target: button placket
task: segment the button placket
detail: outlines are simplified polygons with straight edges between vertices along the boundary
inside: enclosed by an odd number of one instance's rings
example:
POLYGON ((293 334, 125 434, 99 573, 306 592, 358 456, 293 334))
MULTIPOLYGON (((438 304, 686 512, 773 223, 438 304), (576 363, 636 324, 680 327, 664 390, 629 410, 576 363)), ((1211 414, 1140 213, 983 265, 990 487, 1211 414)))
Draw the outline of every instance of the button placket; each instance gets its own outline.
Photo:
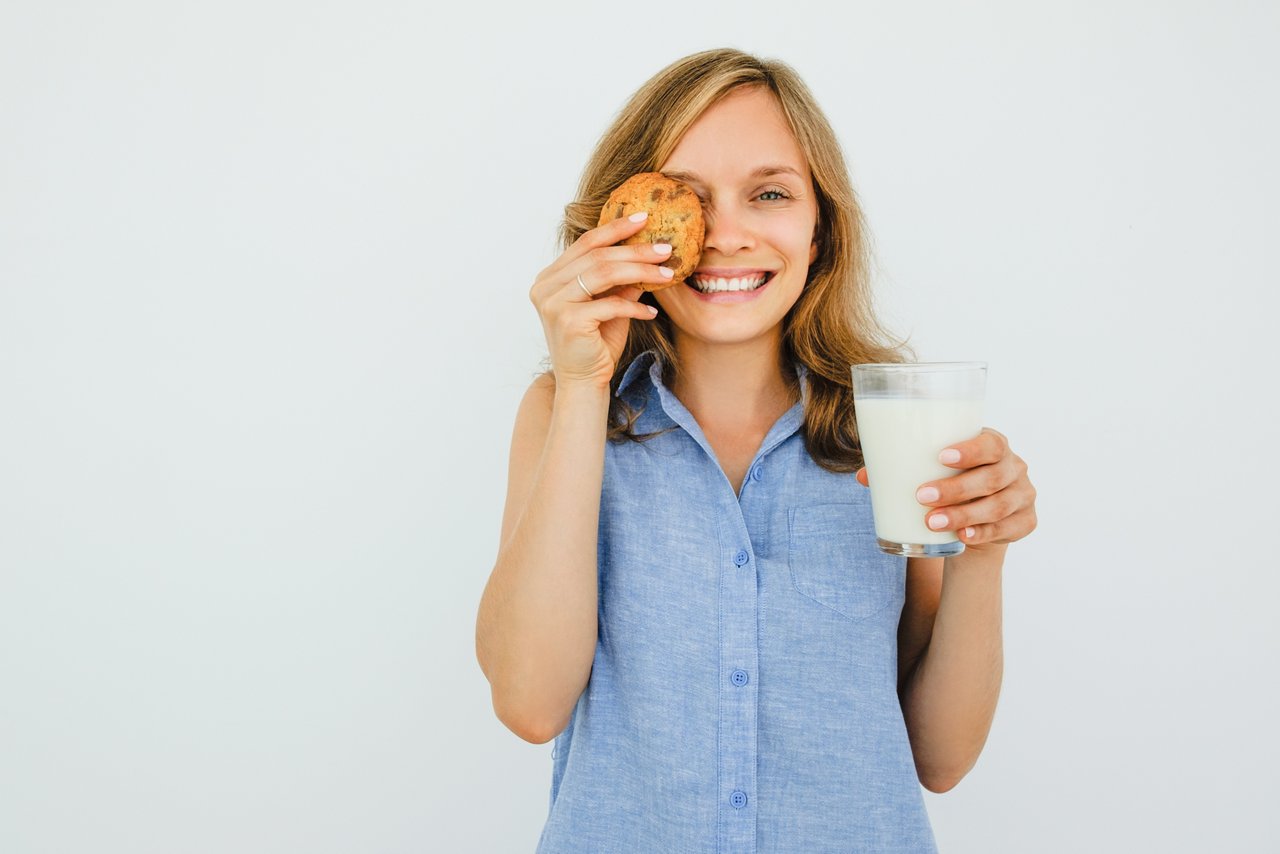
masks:
MULTIPOLYGON (((718 749, 718 766, 721 797, 721 844, 724 850, 752 850, 756 830, 754 805, 748 808, 748 792, 755 787, 758 761, 758 693, 749 675, 758 669, 759 639, 759 584, 756 576, 760 559, 748 520, 755 518, 755 502, 748 487, 745 497, 734 496, 734 503, 726 507, 720 519, 722 554, 725 570, 721 573, 720 672, 721 695, 718 749)), ((749 484, 751 476, 750 467, 746 475, 749 484)))

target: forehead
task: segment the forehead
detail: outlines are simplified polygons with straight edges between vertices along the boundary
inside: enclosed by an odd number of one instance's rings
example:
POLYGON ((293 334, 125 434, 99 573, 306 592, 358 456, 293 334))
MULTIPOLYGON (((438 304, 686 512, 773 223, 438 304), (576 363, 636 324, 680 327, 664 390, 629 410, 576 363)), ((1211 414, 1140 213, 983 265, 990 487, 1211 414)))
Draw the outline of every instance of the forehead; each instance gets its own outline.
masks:
POLYGON ((734 90, 706 110, 687 130, 659 171, 678 171, 694 173, 709 181, 730 181, 753 172, 763 164, 790 166, 807 178, 809 173, 807 160, 775 96, 765 87, 752 87, 734 90))

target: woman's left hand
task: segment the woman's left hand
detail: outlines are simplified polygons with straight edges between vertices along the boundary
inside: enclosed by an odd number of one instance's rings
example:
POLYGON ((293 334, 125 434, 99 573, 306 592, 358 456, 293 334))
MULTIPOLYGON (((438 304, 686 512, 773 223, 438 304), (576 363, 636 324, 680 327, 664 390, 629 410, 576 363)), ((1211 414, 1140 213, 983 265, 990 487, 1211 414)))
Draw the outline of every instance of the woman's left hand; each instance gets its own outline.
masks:
MULTIPOLYGON (((926 523, 931 530, 953 530, 966 546, 978 549, 1000 547, 1026 536, 1035 529, 1037 522, 1034 503, 1036 492, 1028 477, 1028 467, 1020 457, 1013 453, 1005 436, 990 428, 984 428, 978 437, 948 446, 938 458, 946 466, 966 470, 950 477, 921 484, 917 493, 917 501, 929 509, 926 513, 926 523)), ((866 468, 857 471, 856 477, 864 486, 868 485, 866 468)))

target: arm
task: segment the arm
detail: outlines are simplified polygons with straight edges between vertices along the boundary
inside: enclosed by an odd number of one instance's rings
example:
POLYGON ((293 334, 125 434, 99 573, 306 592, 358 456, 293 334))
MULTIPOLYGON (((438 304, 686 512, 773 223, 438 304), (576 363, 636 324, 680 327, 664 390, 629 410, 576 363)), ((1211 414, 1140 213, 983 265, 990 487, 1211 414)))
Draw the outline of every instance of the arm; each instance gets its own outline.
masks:
MULTIPOLYGON (((1011 451, 1004 436, 986 427, 978 437, 950 447, 958 455, 941 461, 964 472, 923 485, 917 499, 929 509, 925 516, 934 530, 954 530, 967 547, 963 553, 944 559, 908 559, 906 600, 899 628, 899 695, 919 778, 930 791, 942 793, 954 787, 975 764, 988 736, 1001 686, 1003 671, 1002 609, 1002 570, 1007 544, 1028 535, 1036 526, 1035 491, 1028 478, 1026 463, 1011 451)), ((867 486, 866 469, 857 472, 859 482, 867 486)))
POLYGON ((491 688, 493 706, 500 720, 525 740, 544 744, 564 729, 589 679, 598 637, 598 530, 611 381, 633 322, 653 321, 657 309, 639 302, 643 283, 669 282, 672 270, 659 266, 672 252, 651 243, 617 244, 642 230, 648 214, 642 211, 587 231, 536 277, 529 294, 546 334, 553 371, 536 379, 521 401, 513 434, 507 495, 497 559, 481 599, 476 622, 476 656, 491 688))
POLYGON ((508 488, 499 553, 482 597, 476 622, 476 655, 490 684, 494 709, 500 720, 517 735, 533 743, 544 743, 564 729, 589 678, 597 641, 597 536, 609 394, 608 387, 555 389, 555 379, 547 375, 535 381, 520 404, 512 442, 508 488))
POLYGON ((971 770, 983 748, 991 726, 1001 686, 1003 667, 1001 575, 1005 546, 986 552, 971 549, 950 558, 908 559, 907 599, 899 629, 900 677, 899 695, 920 781, 935 794, 950 790, 971 770))

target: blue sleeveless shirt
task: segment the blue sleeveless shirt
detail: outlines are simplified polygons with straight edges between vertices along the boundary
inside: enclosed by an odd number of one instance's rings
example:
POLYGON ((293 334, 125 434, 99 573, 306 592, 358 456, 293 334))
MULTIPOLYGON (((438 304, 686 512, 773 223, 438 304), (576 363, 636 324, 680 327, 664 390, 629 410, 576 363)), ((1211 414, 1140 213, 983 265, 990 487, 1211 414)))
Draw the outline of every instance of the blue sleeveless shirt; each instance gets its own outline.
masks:
POLYGON ((694 417, 661 381, 661 361, 651 349, 629 364, 616 394, 645 410, 633 428, 639 433, 678 428, 644 442, 606 442, 598 541, 599 639, 588 683, 553 750, 550 807, 537 852, 658 852, 662 854, 746 852, 936 852, 897 694, 897 628, 904 599, 906 558, 883 554, 876 545, 868 491, 849 474, 833 474, 811 461, 799 430, 808 393, 806 371, 797 364, 802 399, 776 421, 761 444, 737 496, 694 417))

